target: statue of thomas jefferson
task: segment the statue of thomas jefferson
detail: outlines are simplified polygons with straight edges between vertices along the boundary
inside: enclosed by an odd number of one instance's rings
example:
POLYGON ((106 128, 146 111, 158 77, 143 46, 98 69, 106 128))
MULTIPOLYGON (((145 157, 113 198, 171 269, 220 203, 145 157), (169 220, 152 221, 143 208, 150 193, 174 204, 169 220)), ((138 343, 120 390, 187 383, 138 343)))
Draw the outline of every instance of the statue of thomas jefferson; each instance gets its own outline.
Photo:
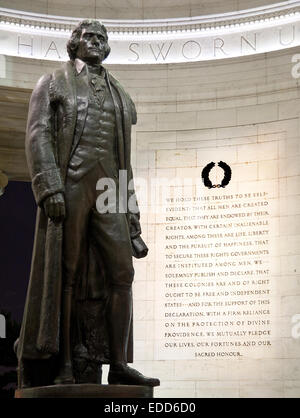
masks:
MULTIPOLYGON (((67 45, 70 61, 51 74, 42 76, 34 89, 30 100, 25 147, 34 195, 38 206, 35 240, 30 278, 21 331, 17 346, 17 353, 19 361, 19 388, 56 384, 89 383, 101 383, 101 367, 103 363, 110 363, 108 379, 109 384, 141 385, 156 386, 160 384, 158 379, 146 377, 126 364, 132 360, 132 283, 134 274, 132 255, 138 258, 147 255, 147 248, 140 236, 141 232, 137 203, 133 212, 128 211, 124 196, 119 197, 119 173, 122 169, 127 175, 127 183, 132 182, 132 172, 130 160, 131 138, 131 125, 136 123, 136 110, 132 100, 115 78, 101 64, 110 52, 106 28, 98 21, 84 20, 75 28, 67 45), (96 203, 101 193, 96 186, 99 179, 113 179, 116 186, 116 210, 99 211, 96 203)), ((127 199, 136 202, 134 189, 129 186, 127 199)))

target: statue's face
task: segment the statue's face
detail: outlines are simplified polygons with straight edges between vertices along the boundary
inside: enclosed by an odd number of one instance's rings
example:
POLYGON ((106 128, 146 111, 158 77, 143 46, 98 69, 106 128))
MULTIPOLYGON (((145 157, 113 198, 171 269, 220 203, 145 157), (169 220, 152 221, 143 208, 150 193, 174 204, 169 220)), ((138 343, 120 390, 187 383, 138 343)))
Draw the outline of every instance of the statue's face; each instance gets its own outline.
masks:
POLYGON ((107 43, 106 35, 102 28, 98 26, 91 25, 83 29, 80 39, 79 44, 77 51, 77 57, 83 61, 91 64, 100 63, 104 60, 107 43))

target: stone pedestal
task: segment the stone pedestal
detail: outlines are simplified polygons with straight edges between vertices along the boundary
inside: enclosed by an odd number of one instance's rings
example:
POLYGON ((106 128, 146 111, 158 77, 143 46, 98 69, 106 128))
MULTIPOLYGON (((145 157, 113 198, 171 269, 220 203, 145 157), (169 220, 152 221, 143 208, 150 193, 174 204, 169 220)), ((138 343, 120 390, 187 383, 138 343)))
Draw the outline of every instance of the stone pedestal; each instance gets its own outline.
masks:
POLYGON ((58 385, 21 389, 15 390, 15 398, 153 398, 153 387, 146 386, 124 385, 108 385, 86 384, 74 384, 70 385, 58 385))

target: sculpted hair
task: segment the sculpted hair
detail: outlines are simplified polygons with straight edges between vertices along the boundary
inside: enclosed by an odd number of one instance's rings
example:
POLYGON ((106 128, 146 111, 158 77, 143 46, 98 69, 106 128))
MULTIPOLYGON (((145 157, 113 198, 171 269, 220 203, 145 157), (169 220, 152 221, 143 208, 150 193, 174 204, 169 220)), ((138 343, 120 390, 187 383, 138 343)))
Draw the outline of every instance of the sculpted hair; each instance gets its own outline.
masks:
POLYGON ((75 60, 77 54, 77 50, 79 45, 80 38, 83 30, 84 29, 92 25, 94 26, 98 26, 104 33, 106 37, 106 46, 105 57, 106 59, 109 54, 111 49, 110 48, 108 44, 108 39, 107 30, 105 26, 98 21, 94 20, 85 20, 81 22, 80 22, 73 31, 71 37, 68 42, 67 45, 67 51, 69 56, 71 60, 75 60))

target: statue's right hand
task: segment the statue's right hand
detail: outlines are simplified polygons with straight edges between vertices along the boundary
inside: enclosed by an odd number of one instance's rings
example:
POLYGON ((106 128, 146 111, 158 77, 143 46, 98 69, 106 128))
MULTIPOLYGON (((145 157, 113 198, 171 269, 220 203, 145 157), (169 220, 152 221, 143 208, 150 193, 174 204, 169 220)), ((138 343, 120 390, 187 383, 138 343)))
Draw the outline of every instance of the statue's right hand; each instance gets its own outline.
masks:
POLYGON ((43 204, 46 216, 55 221, 63 220, 65 217, 65 201, 63 193, 59 192, 46 198, 43 204))

